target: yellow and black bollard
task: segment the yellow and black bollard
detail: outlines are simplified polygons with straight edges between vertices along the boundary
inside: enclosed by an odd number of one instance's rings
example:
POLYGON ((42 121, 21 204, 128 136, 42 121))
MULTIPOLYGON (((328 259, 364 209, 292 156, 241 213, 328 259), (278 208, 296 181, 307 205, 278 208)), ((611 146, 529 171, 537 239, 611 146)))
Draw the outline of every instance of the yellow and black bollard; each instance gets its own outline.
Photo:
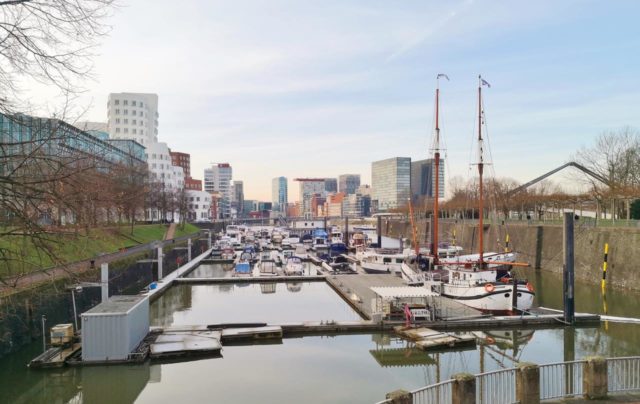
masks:
POLYGON ((505 251, 503 252, 508 253, 509 251, 509 246, 510 238, 508 233, 506 234, 505 243, 505 251))
POLYGON ((601 287, 604 294, 606 284, 607 262, 608 260, 608 250, 609 248, 608 243, 605 243, 604 252, 604 257, 602 271, 602 276, 601 287))

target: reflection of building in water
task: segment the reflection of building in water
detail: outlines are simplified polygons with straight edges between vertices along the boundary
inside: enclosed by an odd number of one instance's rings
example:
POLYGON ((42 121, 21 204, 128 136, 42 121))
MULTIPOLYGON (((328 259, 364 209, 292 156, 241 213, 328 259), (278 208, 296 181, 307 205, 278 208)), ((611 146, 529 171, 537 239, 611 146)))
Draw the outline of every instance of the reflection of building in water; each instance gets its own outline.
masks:
POLYGON ((167 326, 173 324, 173 314, 176 312, 191 308, 192 304, 192 289, 191 285, 180 285, 170 287, 165 293, 150 306, 150 321, 152 325, 159 326, 167 326))
POLYGON ((131 403, 135 401, 150 379, 150 367, 148 363, 129 366, 87 366, 82 368, 82 403, 98 403, 102 402, 119 403, 131 403))
POLYGON ((276 291, 276 283, 274 282, 272 283, 261 283, 260 285, 261 293, 266 294, 275 293, 276 291))
POLYGON ((302 288, 302 283, 300 282, 287 282, 286 285, 288 291, 293 292, 300 292, 302 288))

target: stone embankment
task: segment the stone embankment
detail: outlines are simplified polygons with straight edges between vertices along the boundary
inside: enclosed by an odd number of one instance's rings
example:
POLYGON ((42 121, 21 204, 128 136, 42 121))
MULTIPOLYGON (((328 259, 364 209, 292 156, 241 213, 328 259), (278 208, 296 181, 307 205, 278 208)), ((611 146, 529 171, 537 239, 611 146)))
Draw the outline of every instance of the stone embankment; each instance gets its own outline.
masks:
MULTIPOLYGON (((575 261, 576 278, 599 283, 602 278, 602 268, 605 242, 609 244, 607 276, 607 284, 614 287, 636 290, 640 290, 640 228, 593 227, 577 220, 575 231, 575 261)), ((518 252, 520 259, 531 264, 532 269, 561 273, 563 269, 563 228, 559 225, 529 225, 525 222, 507 222, 507 225, 485 225, 483 234, 485 251, 503 251, 507 234, 510 240, 509 247, 518 252)), ((441 223, 440 240, 450 242, 455 238, 456 244, 462 246, 466 252, 475 252, 478 248, 478 234, 477 224, 446 220, 441 223)), ((383 234, 392 237, 401 237, 412 238, 411 224, 404 221, 390 221, 383 223, 383 234)), ((427 244, 425 234, 429 234, 429 221, 419 220, 416 226, 421 245, 427 244)))

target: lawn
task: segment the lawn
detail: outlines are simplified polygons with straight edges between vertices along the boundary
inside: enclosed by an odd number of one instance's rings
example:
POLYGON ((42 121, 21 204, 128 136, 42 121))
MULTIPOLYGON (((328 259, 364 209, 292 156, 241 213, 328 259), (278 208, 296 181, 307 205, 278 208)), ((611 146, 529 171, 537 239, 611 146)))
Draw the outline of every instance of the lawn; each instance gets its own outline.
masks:
MULTIPOLYGON (((88 259, 101 254, 115 252, 121 249, 162 239, 169 225, 156 224, 152 225, 135 225, 132 235, 130 226, 98 228, 90 229, 89 233, 69 231, 63 234, 59 233, 44 235, 45 239, 41 243, 35 242, 28 237, 16 236, 7 236, 0 238, 0 276, 9 276, 28 273, 41 268, 45 268, 65 263, 88 259)), ((175 237, 200 231, 197 227, 187 223, 183 228, 177 227, 175 237)))

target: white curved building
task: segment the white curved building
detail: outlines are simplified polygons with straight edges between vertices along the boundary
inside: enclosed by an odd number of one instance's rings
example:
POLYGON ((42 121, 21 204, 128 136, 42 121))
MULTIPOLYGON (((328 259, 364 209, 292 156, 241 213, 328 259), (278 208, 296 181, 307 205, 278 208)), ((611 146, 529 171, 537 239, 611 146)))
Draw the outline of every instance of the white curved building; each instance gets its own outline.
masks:
POLYGON ((157 94, 145 93, 111 93, 108 97, 107 113, 108 117, 107 125, 109 134, 113 138, 128 139, 132 139, 146 147, 152 143, 156 143, 158 135, 158 98, 157 94))

